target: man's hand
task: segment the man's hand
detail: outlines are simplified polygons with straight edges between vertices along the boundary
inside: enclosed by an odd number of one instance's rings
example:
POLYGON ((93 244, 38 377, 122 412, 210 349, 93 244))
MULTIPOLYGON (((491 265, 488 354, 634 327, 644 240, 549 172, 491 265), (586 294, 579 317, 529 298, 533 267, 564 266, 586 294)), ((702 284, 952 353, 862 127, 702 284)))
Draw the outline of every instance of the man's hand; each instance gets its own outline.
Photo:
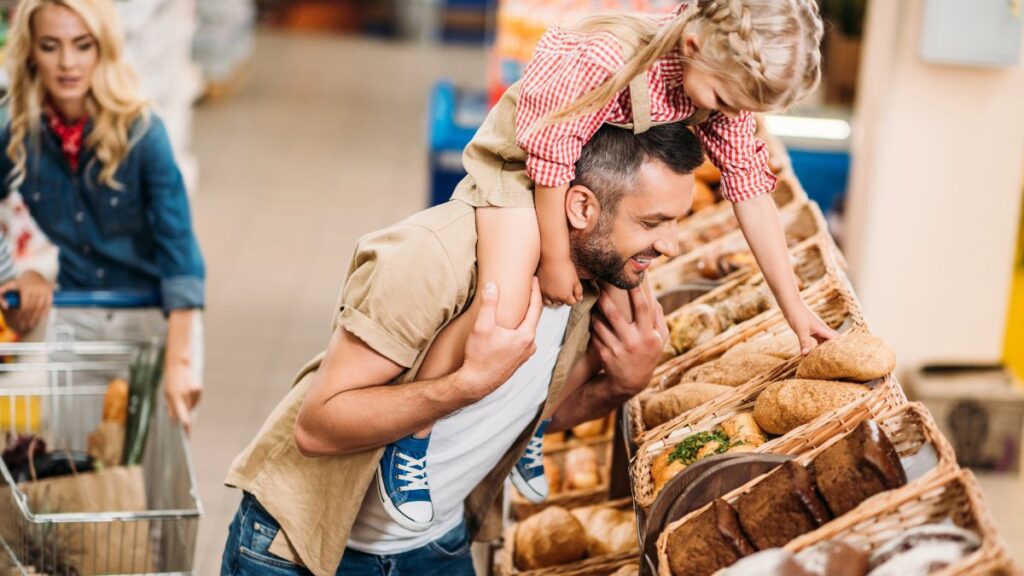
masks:
POLYGON ((627 322, 608 294, 603 291, 598 301, 603 318, 595 316, 593 320, 593 343, 607 375, 620 392, 632 396, 646 388, 659 359, 661 349, 668 336, 668 329, 662 308, 655 298, 648 282, 644 281, 641 286, 628 291, 633 317, 632 322, 627 322))
POLYGON ((497 324, 496 317, 499 294, 497 285, 488 282, 481 292, 482 301, 474 327, 466 342, 464 363, 459 370, 460 376, 459 381, 465 393, 474 401, 481 399, 499 387, 513 375, 517 369, 531 357, 536 350, 535 335, 543 307, 538 281, 534 277, 529 306, 525 318, 516 329, 506 329, 497 324))
POLYGON ((23 273, 18 278, 0 286, 0 295, 10 291, 18 291, 20 295, 20 305, 18 309, 8 311, 5 299, 0 299, 0 307, 5 310, 4 315, 14 329, 21 333, 25 333, 33 328, 48 315, 52 304, 53 294, 53 286, 41 275, 37 272, 29 270, 23 273))
POLYGON ((173 362, 165 366, 163 381, 164 394, 169 413, 174 420, 179 421, 187 434, 191 433, 191 412, 198 405, 202 393, 203 385, 190 365, 186 363, 173 362))

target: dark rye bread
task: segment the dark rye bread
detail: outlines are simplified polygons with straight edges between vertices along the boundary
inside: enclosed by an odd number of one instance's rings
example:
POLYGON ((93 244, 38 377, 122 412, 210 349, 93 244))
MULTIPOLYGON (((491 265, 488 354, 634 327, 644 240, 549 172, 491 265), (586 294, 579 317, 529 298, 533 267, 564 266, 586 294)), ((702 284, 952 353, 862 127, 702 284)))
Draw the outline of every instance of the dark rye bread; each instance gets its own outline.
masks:
POLYGON ((896 449, 874 421, 866 419, 853 432, 824 451, 816 457, 813 464, 817 487, 832 513, 838 516, 845 514, 873 495, 905 485, 907 479, 896 449))
POLYGON ((693 517, 680 527, 669 534, 667 548, 669 563, 672 574, 679 576, 706 576, 731 565, 742 557, 752 554, 756 551, 744 535, 737 520, 735 510, 723 499, 716 499, 711 506, 693 517))
POLYGON ((828 509, 815 491, 813 478, 805 466, 790 460, 770 473, 765 478, 736 500, 734 505, 741 525, 750 542, 759 550, 783 546, 794 538, 817 528, 831 519, 828 509))

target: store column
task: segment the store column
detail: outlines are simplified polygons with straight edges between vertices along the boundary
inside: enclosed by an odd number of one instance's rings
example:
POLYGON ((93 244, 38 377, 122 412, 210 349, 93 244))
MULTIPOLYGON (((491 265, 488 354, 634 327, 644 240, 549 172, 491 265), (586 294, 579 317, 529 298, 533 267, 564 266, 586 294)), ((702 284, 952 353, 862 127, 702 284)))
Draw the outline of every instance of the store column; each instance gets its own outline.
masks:
POLYGON ((856 287, 874 329, 894 346, 905 370, 931 362, 996 363, 1003 357, 1024 174, 1024 66, 980 67, 930 64, 921 57, 919 49, 925 0, 875 0, 869 4, 855 114, 846 247, 856 287))

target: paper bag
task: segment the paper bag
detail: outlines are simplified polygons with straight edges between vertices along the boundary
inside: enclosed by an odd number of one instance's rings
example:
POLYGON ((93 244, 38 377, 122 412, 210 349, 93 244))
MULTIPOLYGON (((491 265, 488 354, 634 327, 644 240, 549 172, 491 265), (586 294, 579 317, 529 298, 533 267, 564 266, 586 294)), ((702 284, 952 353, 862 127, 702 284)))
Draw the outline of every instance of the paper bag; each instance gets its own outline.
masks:
MULTIPOLYGON (((25 522, 14 508, 12 514, 0 522, 0 530, 5 540, 22 544, 15 547, 20 561, 44 573, 76 573, 82 575, 150 572, 153 568, 148 555, 149 521, 84 522, 39 524, 25 522)), ((23 483, 19 487, 26 496, 28 505, 34 514, 109 512, 139 512, 147 509, 143 474, 141 466, 119 467, 23 483)), ((12 503, 9 492, 0 496, 5 514, 12 503)))

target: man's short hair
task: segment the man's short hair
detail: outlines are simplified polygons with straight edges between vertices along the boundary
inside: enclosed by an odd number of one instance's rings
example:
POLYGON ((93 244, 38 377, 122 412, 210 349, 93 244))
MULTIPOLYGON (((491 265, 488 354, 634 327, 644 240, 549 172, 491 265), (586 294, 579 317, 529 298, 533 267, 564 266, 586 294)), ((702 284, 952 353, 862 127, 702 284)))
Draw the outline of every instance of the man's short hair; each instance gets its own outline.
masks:
POLYGON ((688 126, 680 122, 654 126, 640 134, 634 134, 631 130, 604 124, 583 147, 580 157, 576 164, 576 179, 571 183, 585 186, 594 192, 604 211, 613 215, 621 198, 632 189, 637 173, 644 162, 651 160, 660 161, 676 174, 690 174, 704 162, 704 155, 698 139, 688 126))

